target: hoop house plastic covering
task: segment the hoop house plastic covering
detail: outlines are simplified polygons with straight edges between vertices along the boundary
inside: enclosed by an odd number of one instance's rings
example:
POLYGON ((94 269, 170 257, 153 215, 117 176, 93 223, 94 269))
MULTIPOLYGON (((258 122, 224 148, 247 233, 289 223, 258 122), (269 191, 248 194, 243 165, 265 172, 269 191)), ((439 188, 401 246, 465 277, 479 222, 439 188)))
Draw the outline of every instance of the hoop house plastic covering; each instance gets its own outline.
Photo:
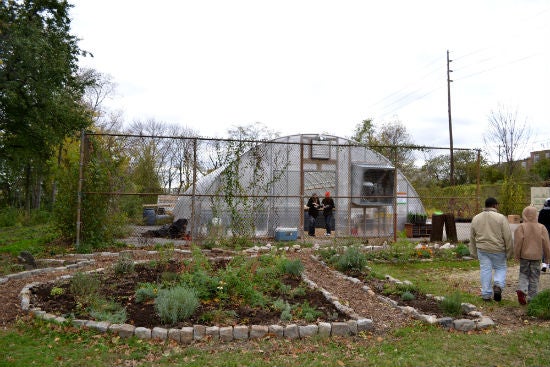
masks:
MULTIPOLYGON (((273 236, 277 228, 289 228, 304 229, 308 215, 303 206, 314 192, 322 198, 327 190, 335 201, 334 228, 337 235, 376 236, 380 237, 393 235, 393 212, 397 207, 397 230, 403 230, 408 211, 424 212, 424 208, 412 186, 398 169, 396 177, 394 167, 389 159, 351 140, 334 136, 311 134, 302 134, 278 138, 271 141, 257 144, 230 163, 199 179, 195 188, 188 189, 178 201, 174 209, 175 220, 182 218, 190 219, 191 231, 196 235, 220 235, 273 236)), ((324 220, 320 213, 319 220, 324 220)))

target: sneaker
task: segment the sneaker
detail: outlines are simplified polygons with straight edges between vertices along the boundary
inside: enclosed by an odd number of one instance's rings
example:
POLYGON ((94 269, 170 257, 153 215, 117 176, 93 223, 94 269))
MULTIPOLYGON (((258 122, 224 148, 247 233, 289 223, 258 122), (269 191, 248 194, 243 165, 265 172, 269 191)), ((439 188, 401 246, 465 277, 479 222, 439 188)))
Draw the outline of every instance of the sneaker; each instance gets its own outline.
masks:
POLYGON ((521 305, 525 305, 527 304, 526 295, 522 290, 517 290, 516 293, 517 293, 518 301, 521 305))
POLYGON ((495 301, 500 302, 502 298, 502 290, 500 286, 494 285, 493 287, 493 291, 494 295, 493 296, 495 301))
POLYGON ((331 236, 331 234, 329 233, 325 233, 325 236, 331 236))
POLYGON ((544 272, 546 272, 548 267, 548 264, 544 263, 542 263, 541 271, 544 272))
POLYGON ((492 302, 492 299, 490 298, 483 298, 481 299, 485 302, 492 302))

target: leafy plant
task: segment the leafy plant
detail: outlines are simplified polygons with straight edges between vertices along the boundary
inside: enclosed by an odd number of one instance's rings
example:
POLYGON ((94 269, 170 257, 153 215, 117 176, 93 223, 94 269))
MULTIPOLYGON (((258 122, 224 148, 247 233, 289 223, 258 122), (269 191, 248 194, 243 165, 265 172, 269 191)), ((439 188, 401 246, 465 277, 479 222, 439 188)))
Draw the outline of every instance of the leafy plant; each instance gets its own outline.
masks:
POLYGON ((469 247, 462 243, 461 243, 457 245, 455 249, 455 253, 456 253, 458 257, 469 256, 470 254, 470 252, 469 247))
POLYGON ((337 270, 345 272, 349 271, 352 272, 359 272, 363 271, 367 263, 366 256, 356 247, 348 247, 346 251, 336 260, 335 266, 337 270))
POLYGON ((50 295, 55 297, 56 296, 63 295, 65 293, 65 289, 62 289, 64 288, 53 286, 50 291, 50 295))
POLYGON ((550 319, 550 290, 547 289, 540 292, 534 297, 530 301, 527 307, 527 315, 535 317, 542 319, 550 319))
POLYGON ((454 316, 459 316, 462 312, 462 297, 460 292, 456 292, 446 297, 441 301, 441 308, 443 312, 447 315, 454 316))
POLYGON ((99 291, 100 287, 100 281, 97 276, 87 273, 78 272, 71 278, 70 285, 70 290, 71 292, 77 300, 86 303, 95 297, 99 291))
POLYGON ((401 294, 401 299, 404 301, 411 301, 415 299, 415 295, 411 292, 410 291, 406 291, 401 294))
POLYGON ((114 273, 118 275, 127 274, 134 272, 135 268, 134 261, 132 257, 131 253, 125 252, 119 254, 118 258, 113 267, 114 273))
POLYGON ((159 288, 157 285, 149 283, 141 283, 136 291, 135 296, 135 302, 140 303, 156 298, 159 288))
POLYGON ((199 305, 199 300, 194 289, 184 286, 177 286, 169 289, 162 289, 158 292, 158 296, 155 300, 155 308, 159 316, 163 322, 173 324, 185 319, 193 315, 199 305))
POLYGON ((293 260, 284 259, 282 262, 282 266, 284 274, 289 274, 295 276, 300 276, 304 269, 304 265, 302 263, 299 259, 293 260))
POLYGON ((99 321, 108 321, 112 323, 124 323, 127 318, 126 310, 123 306, 113 301, 102 298, 96 298, 90 306, 89 312, 90 316, 99 321))
POLYGON ((322 312, 321 312, 314 307, 310 305, 306 300, 305 302, 295 308, 295 313, 298 318, 301 318, 309 322, 315 321, 316 319, 322 315, 322 312))

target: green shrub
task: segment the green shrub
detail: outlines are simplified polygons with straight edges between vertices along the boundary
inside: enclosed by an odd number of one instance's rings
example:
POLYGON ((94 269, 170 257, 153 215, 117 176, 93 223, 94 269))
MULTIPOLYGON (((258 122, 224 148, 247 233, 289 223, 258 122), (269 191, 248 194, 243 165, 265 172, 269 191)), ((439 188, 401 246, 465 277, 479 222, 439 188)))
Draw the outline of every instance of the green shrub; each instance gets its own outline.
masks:
POLYGON ((469 247, 462 243, 461 243, 456 246, 455 251, 457 255, 457 256, 461 257, 466 256, 470 256, 470 252, 469 247))
POLYGON ((304 269, 304 265, 302 263, 299 259, 293 260, 284 259, 281 264, 283 269, 283 273, 295 276, 300 276, 304 269))
POLYGON ((154 284, 148 283, 141 283, 135 294, 135 302, 140 303, 156 298, 156 297, 158 293, 158 286, 154 284))
POLYGON ((120 253, 117 260, 114 265, 114 273, 118 275, 127 274, 133 273, 135 269, 135 265, 131 253, 120 253))
POLYGON ((295 312, 296 316, 309 322, 311 322, 315 321, 318 317, 322 316, 322 312, 318 310, 314 307, 309 305, 309 304, 306 300, 304 303, 296 307, 295 312))
POLYGON ((293 298, 296 297, 301 297, 306 295, 306 289, 303 287, 300 286, 295 288, 290 292, 290 296, 293 298))
POLYGON ((184 286, 178 286, 168 289, 162 289, 158 292, 158 296, 155 300, 155 308, 162 321, 166 323, 173 324, 190 317, 195 312, 199 305, 199 300, 194 289, 184 286))
POLYGON ((441 302, 441 308, 444 314, 451 316, 458 316, 462 314, 462 297, 460 292, 456 292, 451 295, 444 298, 441 302))
POLYGON ((411 301, 415 299, 415 295, 411 292, 410 291, 406 291, 401 294, 401 299, 404 301, 411 301))
POLYGON ((93 301, 90 307, 89 312, 90 316, 99 321, 107 321, 113 323, 121 324, 126 322, 127 316, 125 308, 121 305, 113 301, 104 299, 102 298, 98 298, 93 301))
POLYGON ((538 318, 543 319, 550 319, 550 289, 545 290, 540 292, 534 297, 530 301, 527 307, 527 315, 538 318))
POLYGON ((50 295, 54 297, 56 296, 63 295, 65 293, 65 289, 59 287, 53 286, 50 291, 50 295))
POLYGON ((349 271, 352 272, 361 272, 365 267, 367 263, 366 256, 356 247, 348 247, 346 251, 339 257, 335 265, 336 269, 343 272, 349 271))
POLYGON ((100 288, 100 282, 99 278, 95 275, 88 273, 77 272, 71 279, 70 284, 70 290, 71 292, 77 300, 85 303, 89 300, 93 299, 98 293, 100 288))
POLYGON ((288 321, 292 320, 292 312, 290 304, 287 302, 285 302, 284 306, 281 312, 280 319, 283 321, 288 321))

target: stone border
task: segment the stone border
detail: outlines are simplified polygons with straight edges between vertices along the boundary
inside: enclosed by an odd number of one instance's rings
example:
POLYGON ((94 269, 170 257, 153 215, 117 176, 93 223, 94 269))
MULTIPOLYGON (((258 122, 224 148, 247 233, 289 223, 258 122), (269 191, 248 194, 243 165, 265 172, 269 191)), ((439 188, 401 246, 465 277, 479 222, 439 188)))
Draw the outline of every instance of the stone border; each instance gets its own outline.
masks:
MULTIPOLYGON (((363 284, 363 290, 372 296, 377 296, 381 301, 385 302, 398 309, 405 314, 410 315, 414 318, 430 324, 437 324, 445 328, 461 331, 483 330, 495 325, 494 321, 490 318, 482 315, 477 309, 475 305, 468 303, 461 303, 462 313, 475 318, 476 319, 454 319, 450 317, 446 317, 438 318, 434 315, 423 314, 414 308, 409 306, 399 306, 397 302, 385 296, 377 294, 365 284, 363 284)), ((359 279, 350 277, 331 268, 323 261, 314 255, 310 255, 311 258, 323 265, 326 269, 342 279, 345 279, 358 284, 363 282, 359 279)), ((398 284, 406 284, 413 285, 409 280, 401 281, 392 277, 389 275, 385 275, 386 280, 398 284)), ((427 297, 442 301, 445 297, 428 294, 427 297)))
MULTIPOLYGON (((351 308, 341 304, 335 297, 302 274, 303 281, 311 288, 321 291, 325 298, 334 305, 337 310, 352 318, 345 322, 322 322, 306 325, 288 324, 282 325, 276 324, 267 326, 260 325, 213 326, 195 325, 191 327, 171 328, 154 327, 153 329, 126 324, 114 324, 109 322, 78 319, 67 319, 63 317, 48 313, 38 308, 33 307, 31 303, 31 289, 43 283, 37 282, 29 283, 20 291, 21 308, 41 319, 58 323, 65 323, 70 321, 73 326, 90 328, 103 333, 109 332, 124 338, 135 336, 140 339, 173 340, 184 344, 188 344, 205 339, 225 341, 259 339, 267 336, 291 339, 306 338, 316 336, 324 337, 341 336, 350 336, 374 330, 373 320, 359 317, 351 308)), ((49 282, 70 279, 73 275, 63 275, 49 282)), ((103 256, 119 256, 120 253, 99 253, 103 256)), ((87 273, 100 272, 105 268, 97 268, 87 273)), ((149 254, 156 254, 158 251, 148 251, 149 254)), ((135 263, 144 262, 149 260, 135 261, 135 263)), ((187 253, 191 251, 178 250, 187 253)), ((54 270, 64 270, 62 267, 54 270)), ((297 252, 301 249, 293 249, 297 252)))

